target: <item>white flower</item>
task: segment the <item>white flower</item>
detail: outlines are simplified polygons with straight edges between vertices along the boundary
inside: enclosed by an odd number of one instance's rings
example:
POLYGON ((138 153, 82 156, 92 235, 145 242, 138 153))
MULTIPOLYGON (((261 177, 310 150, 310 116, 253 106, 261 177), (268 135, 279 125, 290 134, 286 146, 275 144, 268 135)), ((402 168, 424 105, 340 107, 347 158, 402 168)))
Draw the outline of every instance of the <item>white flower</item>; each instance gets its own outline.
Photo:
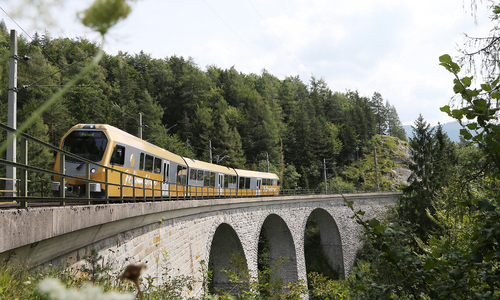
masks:
POLYGON ((39 283, 38 288, 41 293, 48 294, 50 298, 57 300, 92 300, 96 299, 107 300, 134 300, 134 295, 130 294, 124 294, 113 292, 103 293, 99 287, 93 286, 89 284, 80 290, 72 289, 66 289, 62 283, 58 279, 48 278, 39 283))

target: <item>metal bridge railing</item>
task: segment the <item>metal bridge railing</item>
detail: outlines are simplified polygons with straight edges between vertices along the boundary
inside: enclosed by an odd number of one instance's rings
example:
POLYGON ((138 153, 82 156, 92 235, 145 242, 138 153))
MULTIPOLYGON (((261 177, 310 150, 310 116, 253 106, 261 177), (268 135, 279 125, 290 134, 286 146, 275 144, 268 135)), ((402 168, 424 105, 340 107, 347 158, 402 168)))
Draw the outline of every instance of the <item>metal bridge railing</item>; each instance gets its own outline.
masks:
POLYGON ((379 192, 376 190, 361 190, 353 188, 335 188, 331 189, 327 189, 326 193, 324 189, 284 189, 280 190, 280 195, 286 196, 299 195, 308 195, 331 194, 343 194, 366 193, 370 193, 379 192))

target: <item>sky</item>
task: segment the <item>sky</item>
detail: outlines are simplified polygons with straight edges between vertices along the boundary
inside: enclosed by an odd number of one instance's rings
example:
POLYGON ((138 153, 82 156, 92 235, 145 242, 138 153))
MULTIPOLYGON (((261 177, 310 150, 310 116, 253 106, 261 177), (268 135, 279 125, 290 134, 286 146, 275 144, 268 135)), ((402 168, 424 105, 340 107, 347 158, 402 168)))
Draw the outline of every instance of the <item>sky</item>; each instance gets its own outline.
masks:
MULTIPOLYGON (((431 125, 454 121, 438 109, 450 102, 453 95, 453 75, 439 65, 439 56, 446 54, 456 56, 464 41, 464 33, 474 36, 486 36, 491 26, 486 10, 480 6, 475 17, 471 15, 470 0, 422 0, 416 1, 394 0, 171 0, 137 0, 130 3, 133 10, 128 17, 114 26, 106 35, 103 46, 106 53, 116 55, 120 51, 134 55, 141 51, 159 59, 174 56, 191 57, 201 70, 213 65, 223 69, 234 67, 238 72, 261 74, 264 69, 280 79, 297 76, 308 85, 312 77, 323 79, 333 92, 358 91, 360 95, 371 98, 374 92, 380 93, 385 101, 396 107, 399 117, 404 125, 412 125, 420 113, 431 125)), ((19 6, 20 1, 0 0, 0 19, 4 19, 8 30, 14 29, 21 35, 49 32, 52 37, 85 37, 92 41, 101 42, 101 36, 80 24, 77 14, 91 5, 92 0, 32 0, 19 6)))

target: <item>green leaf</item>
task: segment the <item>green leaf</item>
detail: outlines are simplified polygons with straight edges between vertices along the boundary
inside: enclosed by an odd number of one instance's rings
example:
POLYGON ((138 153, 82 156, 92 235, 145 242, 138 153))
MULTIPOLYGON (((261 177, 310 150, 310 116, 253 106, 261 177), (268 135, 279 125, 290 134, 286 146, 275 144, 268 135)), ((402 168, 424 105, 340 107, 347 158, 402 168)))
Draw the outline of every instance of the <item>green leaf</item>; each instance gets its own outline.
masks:
POLYGON ((477 109, 478 108, 485 108, 487 104, 487 101, 483 99, 477 99, 473 101, 473 102, 477 109))
POLYGON ((496 99, 500 99, 500 93, 496 92, 491 94, 491 98, 496 99))
POLYGON ((439 57, 439 61, 443 63, 448 63, 448 64, 452 63, 452 60, 450 56, 451 55, 445 54, 439 57))
POLYGON ((463 86, 460 82, 457 82, 457 80, 455 80, 456 82, 453 88, 454 92, 456 93, 460 93, 464 91, 465 90, 463 86))
POLYGON ((452 116, 456 119, 461 120, 463 118, 464 112, 465 111, 459 110, 453 110, 452 112, 452 116))
POLYGON ((429 270, 435 266, 435 264, 433 260, 429 259, 429 261, 428 259, 423 267, 425 270, 429 270))
POLYGON ((495 210, 495 206, 489 201, 485 199, 482 199, 478 201, 478 208, 482 211, 491 211, 495 210))
POLYGON ((478 128, 477 123, 472 123, 465 125, 471 130, 476 130, 478 128))
POLYGON ((481 88, 485 91, 491 91, 492 89, 490 85, 488 84, 481 84, 481 88))
POLYGON ((439 109, 443 112, 445 112, 450 115, 451 114, 450 107, 451 106, 447 105, 442 107, 439 109))
POLYGON ((460 129, 460 133, 464 138, 464 139, 468 140, 472 139, 472 135, 465 129, 460 129))
POLYGON ((460 268, 456 268, 450 272, 450 277, 454 279, 459 279, 463 277, 463 274, 460 268))
POLYGON ((434 258, 440 258, 441 256, 441 254, 438 249, 434 249, 432 252, 432 254, 434 258))
POLYGON ((373 228, 374 228, 380 225, 380 222, 376 219, 374 218, 369 221, 369 226, 373 228))
POLYGON ((377 226, 376 225, 375 230, 379 233, 383 233, 385 230, 385 226, 381 225, 377 226))
POLYGON ((466 86, 470 86, 472 82, 472 77, 463 77, 465 78, 461 78, 463 79, 461 80, 464 85, 466 86))
POLYGON ((472 253, 471 257, 472 261, 479 263, 483 261, 483 255, 480 253, 474 252, 476 253, 472 253))

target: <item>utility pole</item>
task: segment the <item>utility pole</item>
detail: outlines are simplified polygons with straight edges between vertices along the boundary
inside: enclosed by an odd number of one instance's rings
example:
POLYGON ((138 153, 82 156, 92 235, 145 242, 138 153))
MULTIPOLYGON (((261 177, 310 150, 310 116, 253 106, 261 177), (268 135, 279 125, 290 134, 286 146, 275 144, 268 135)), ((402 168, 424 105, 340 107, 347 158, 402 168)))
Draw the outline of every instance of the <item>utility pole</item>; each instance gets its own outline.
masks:
POLYGON ((212 151, 211 140, 209 140, 209 162, 212 163, 212 151))
POLYGON ((376 182, 377 192, 380 192, 379 177, 378 167, 377 158, 377 149, 378 148, 374 147, 374 156, 375 172, 376 182))
POLYGON ((360 166, 359 165, 359 156, 358 152, 359 148, 360 147, 356 146, 356 152, 357 158, 357 162, 358 170, 360 166))
MULTIPOLYGON (((9 76, 8 101, 8 126, 14 129, 17 129, 17 33, 15 30, 11 30, 10 41, 10 53, 9 76)), ((6 196, 16 197, 16 168, 11 166, 6 166, 6 176, 9 180, 6 181, 6 189, 13 192, 6 192, 6 196)), ((7 160, 16 164, 16 151, 17 141, 15 136, 13 133, 7 132, 7 139, 14 135, 12 143, 7 148, 7 160)))
POLYGON ((329 193, 328 192, 327 181, 326 164, 326 161, 324 158, 324 178, 325 190, 325 194, 329 193))
POLYGON ((283 175, 284 171, 284 162, 283 147, 283 143, 281 138, 280 137, 281 147, 281 179, 280 186, 281 190, 283 187, 283 183, 284 179, 283 175))
POLYGON ((267 166, 267 173, 269 173, 269 157, 268 152, 266 152, 266 156, 267 166))
POLYGON ((142 121, 142 113, 139 113, 138 129, 138 136, 141 140, 142 138, 142 126, 143 128, 142 121))

